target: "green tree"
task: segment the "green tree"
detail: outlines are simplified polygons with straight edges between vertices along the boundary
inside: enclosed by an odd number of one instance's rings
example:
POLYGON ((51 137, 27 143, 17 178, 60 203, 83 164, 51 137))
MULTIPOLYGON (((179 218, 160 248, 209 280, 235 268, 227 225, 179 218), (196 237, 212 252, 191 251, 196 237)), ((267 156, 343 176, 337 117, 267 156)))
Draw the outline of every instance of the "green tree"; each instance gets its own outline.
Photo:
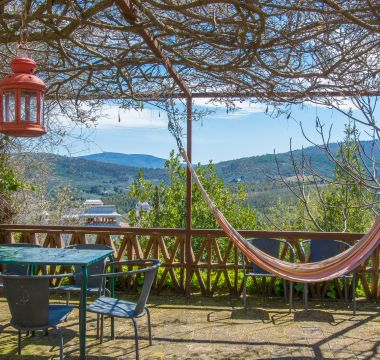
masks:
POLYGON ((358 130, 349 123, 345 130, 345 138, 338 152, 337 157, 339 161, 335 167, 335 172, 333 180, 328 182, 327 186, 322 189, 320 196, 314 194, 313 199, 317 214, 317 220, 321 228, 325 231, 354 232, 363 232, 367 230, 373 222, 374 214, 372 207, 375 201, 374 195, 364 186, 351 176, 347 168, 352 168, 358 174, 364 177, 364 170, 360 153, 360 144, 358 138, 358 130))
POLYGON ((259 227, 263 229, 269 229, 315 231, 358 232, 365 232, 372 225, 374 218, 373 206, 376 202, 376 197, 370 192, 368 188, 355 178, 352 174, 359 174, 359 178, 365 176, 364 166, 360 151, 359 135, 356 128, 348 124, 345 130, 345 138, 338 151, 336 157, 334 174, 332 178, 317 182, 318 177, 308 176, 299 176, 298 186, 292 186, 293 189, 298 189, 299 196, 296 192, 297 201, 296 206, 279 199, 275 206, 268 209, 265 214, 259 217, 259 227))
POLYGON ((8 153, 9 141, 8 136, 2 136, 0 139, 0 214, 0 221, 3 223, 12 221, 18 210, 15 202, 13 198, 14 194, 23 190, 34 190, 34 186, 26 181, 23 180, 21 175, 20 175, 15 163, 12 163, 12 156, 8 153))
MULTIPOLYGON (((131 226, 181 228, 185 227, 186 215, 186 169, 180 161, 180 157, 172 151, 169 159, 165 165, 169 175, 168 183, 161 182, 155 185, 150 181, 145 181, 142 171, 140 171, 137 178, 130 187, 129 196, 137 202, 142 203, 147 201, 150 205, 150 211, 139 210, 138 212, 134 209, 128 213, 128 218, 131 226)), ((201 166, 198 164, 196 170, 206 190, 215 203, 236 228, 245 229, 252 229, 256 228, 256 211, 252 210, 245 202, 247 196, 243 186, 240 184, 235 192, 225 186, 222 180, 217 177, 215 165, 211 163, 206 166, 201 166)), ((218 228, 217 224, 210 210, 202 197, 200 190, 194 185, 193 192, 193 217, 192 219, 194 228, 218 228)))
POLYGON ((276 200, 275 205, 270 207, 263 212, 258 214, 258 228, 262 230, 281 230, 291 231, 304 230, 308 229, 309 223, 308 219, 305 218, 305 209, 297 204, 290 203, 282 198, 281 197, 276 200))

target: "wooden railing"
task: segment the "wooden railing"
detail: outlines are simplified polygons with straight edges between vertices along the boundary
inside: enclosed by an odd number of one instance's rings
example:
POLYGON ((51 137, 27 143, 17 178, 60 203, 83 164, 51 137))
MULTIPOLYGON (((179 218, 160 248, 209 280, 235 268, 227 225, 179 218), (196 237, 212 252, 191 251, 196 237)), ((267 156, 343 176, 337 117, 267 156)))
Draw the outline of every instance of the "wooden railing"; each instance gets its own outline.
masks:
MULTIPOLYGON (((115 256, 117 260, 125 257, 129 259, 152 258, 158 258, 163 262, 155 283, 155 289, 159 292, 168 287, 177 292, 189 294, 194 291, 199 291, 206 296, 211 296, 220 291, 228 292, 232 295, 239 295, 241 291, 242 279, 242 261, 238 250, 225 236, 221 230, 195 229, 191 230, 191 247, 186 247, 186 229, 133 228, 91 227, 63 226, 8 225, 0 225, 0 243, 11 242, 21 242, 38 243, 45 247, 62 247, 71 244, 94 242, 111 246, 115 249, 115 256), (191 248, 191 254, 186 254, 186 248, 191 248)), ((305 261, 300 246, 300 241, 307 239, 317 239, 321 241, 332 239, 342 240, 352 244, 364 234, 354 233, 335 233, 260 231, 243 230, 239 233, 248 238, 260 237, 284 239, 292 243, 296 251, 297 261, 301 262, 305 261)), ((379 274, 379 251, 378 247, 366 263, 362 265, 358 271, 359 286, 363 289, 367 298, 380 299, 379 274)), ((324 285, 312 287, 312 294, 316 296, 325 294, 328 288, 324 285)), ((136 288, 136 282, 128 281, 122 285, 132 289, 136 288)), ((284 250, 280 257, 287 257, 284 250)), ((338 296, 342 293, 337 285, 338 296)))

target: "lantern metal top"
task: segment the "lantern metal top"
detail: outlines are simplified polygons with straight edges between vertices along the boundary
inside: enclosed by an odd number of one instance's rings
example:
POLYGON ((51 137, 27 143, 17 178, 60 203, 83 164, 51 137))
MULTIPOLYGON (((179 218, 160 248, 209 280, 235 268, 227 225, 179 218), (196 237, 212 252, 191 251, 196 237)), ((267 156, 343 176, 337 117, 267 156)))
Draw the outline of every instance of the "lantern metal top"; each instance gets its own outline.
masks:
POLYGON ((15 57, 11 62, 11 67, 14 73, 6 76, 3 80, 0 81, 0 88, 5 89, 20 87, 42 91, 45 91, 47 88, 46 84, 39 78, 34 75, 37 66, 35 61, 33 59, 24 57, 15 57))
POLYGON ((27 73, 34 74, 35 71, 37 66, 35 61, 32 59, 28 57, 27 58, 23 57, 15 57, 11 62, 11 67, 14 73, 27 73))

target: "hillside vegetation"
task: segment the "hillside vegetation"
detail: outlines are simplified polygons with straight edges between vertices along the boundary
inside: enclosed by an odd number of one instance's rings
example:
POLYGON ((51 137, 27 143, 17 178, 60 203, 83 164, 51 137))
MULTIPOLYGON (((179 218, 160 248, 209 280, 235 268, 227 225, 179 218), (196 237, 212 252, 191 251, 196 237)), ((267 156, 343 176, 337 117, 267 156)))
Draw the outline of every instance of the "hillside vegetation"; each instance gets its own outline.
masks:
POLYGON ((109 152, 104 152, 102 153, 92 154, 78 157, 78 159, 90 160, 95 161, 106 163, 122 165, 139 168, 165 169, 165 159, 159 158, 151 155, 139 154, 128 154, 109 152))
MULTIPOLYGON (((53 154, 39 153, 33 155, 33 159, 48 165, 50 171, 47 178, 48 188, 54 188, 65 185, 71 186, 79 198, 85 198, 97 196, 104 196, 117 194, 125 191, 137 176, 138 172, 138 168, 129 166, 92 161, 79 158, 62 156, 53 154)), ((160 181, 167 181, 168 176, 165 169, 150 169, 148 168, 143 170, 146 178, 156 183, 160 181)), ((36 177, 34 173, 38 172, 38 168, 29 168, 29 177, 36 177)))
MULTIPOLYGON (((115 204, 123 212, 127 212, 133 205, 125 192, 137 177, 138 173, 138 167, 124 165, 128 158, 132 165, 137 158, 140 163, 148 164, 143 169, 144 178, 157 184, 162 180, 165 184, 169 178, 166 169, 152 168, 166 160, 147 155, 132 155, 113 153, 94 154, 85 158, 101 159, 102 161, 89 160, 82 157, 69 157, 50 154, 41 153, 32 155, 34 159, 47 164, 50 170, 47 180, 49 188, 55 188, 64 185, 69 185, 79 199, 94 197, 102 197, 105 202, 115 204)), ((234 189, 238 183, 244 183, 248 196, 247 203, 259 210, 274 205, 279 197, 289 203, 294 200, 290 192, 279 182, 272 181, 279 176, 274 154, 267 154, 222 162, 215 164, 216 173, 226 185, 234 189)), ((313 167, 323 176, 330 178, 334 171, 334 166, 327 158, 326 154, 321 150, 315 147, 304 148, 304 155, 310 160, 313 167)), ((280 172, 284 177, 291 178, 294 174, 290 153, 276 154, 280 172)), ((302 150, 295 150, 293 154, 296 161, 300 162, 302 155, 302 150)), ((366 151, 370 150, 371 142, 362 142, 362 146, 366 151)), ((331 144, 330 149, 335 155, 338 150, 338 144, 331 144)), ((36 173, 38 169, 32 168, 28 171, 36 173)))

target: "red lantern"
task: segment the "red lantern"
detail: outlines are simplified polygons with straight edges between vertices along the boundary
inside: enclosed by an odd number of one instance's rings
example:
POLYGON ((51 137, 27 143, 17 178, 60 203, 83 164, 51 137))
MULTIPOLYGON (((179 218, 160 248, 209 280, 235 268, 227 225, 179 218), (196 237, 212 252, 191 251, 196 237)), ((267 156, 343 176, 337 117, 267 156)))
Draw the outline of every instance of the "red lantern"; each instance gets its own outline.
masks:
POLYGON ((46 133, 44 126, 44 93, 47 87, 43 81, 34 75, 36 68, 36 62, 29 57, 18 57, 16 52, 16 56, 11 63, 11 67, 14 73, 5 77, 0 83, 0 132, 11 136, 20 137, 35 137, 40 136, 46 133))

